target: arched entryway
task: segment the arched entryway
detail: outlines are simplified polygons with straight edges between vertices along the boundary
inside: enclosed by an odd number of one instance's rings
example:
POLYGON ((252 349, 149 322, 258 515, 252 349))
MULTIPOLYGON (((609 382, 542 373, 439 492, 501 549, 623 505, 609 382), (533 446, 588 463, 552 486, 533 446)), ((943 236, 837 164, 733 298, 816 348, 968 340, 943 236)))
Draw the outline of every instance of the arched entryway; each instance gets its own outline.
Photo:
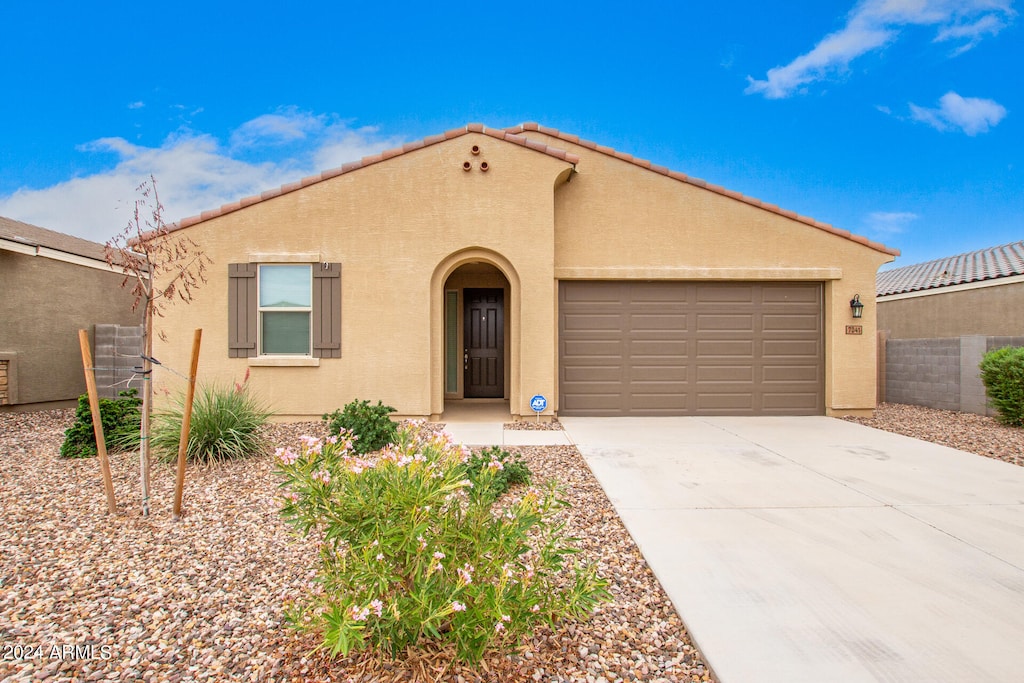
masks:
POLYGON ((438 266, 432 279, 431 412, 434 417, 443 412, 445 400, 481 399, 507 401, 518 393, 515 371, 518 365, 518 279, 509 262, 498 254, 485 249, 470 249, 453 254, 438 266))

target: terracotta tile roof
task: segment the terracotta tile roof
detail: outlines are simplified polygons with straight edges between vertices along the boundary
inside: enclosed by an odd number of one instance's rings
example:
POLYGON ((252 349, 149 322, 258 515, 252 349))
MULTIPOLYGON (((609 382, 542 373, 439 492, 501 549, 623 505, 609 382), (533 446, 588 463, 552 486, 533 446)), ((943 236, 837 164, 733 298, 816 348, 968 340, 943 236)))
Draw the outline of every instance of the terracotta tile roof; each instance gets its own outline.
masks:
POLYGON ((757 207, 789 218, 867 246, 878 251, 896 256, 900 254, 898 250, 870 240, 864 237, 779 207, 725 188, 654 164, 650 162, 593 142, 581 139, 577 136, 531 122, 505 129, 510 133, 521 134, 534 131, 579 145, 633 164, 660 174, 757 207))
POLYGON ((0 216, 0 238, 16 242, 33 247, 43 247, 71 254, 105 262, 104 245, 47 229, 12 219, 0 216))
POLYGON ((488 128, 479 123, 471 123, 463 128, 454 129, 391 149, 343 165, 277 188, 224 205, 216 209, 203 212, 199 215, 185 218, 170 226, 170 230, 181 229, 240 209, 259 202, 289 193, 310 185, 384 161, 388 159, 471 133, 480 133, 552 156, 575 166, 580 161, 578 156, 508 132, 503 129, 488 128))
POLYGON ((1007 244, 880 272, 876 278, 876 294, 880 296, 924 290, 1024 274, 1024 240, 1007 244))

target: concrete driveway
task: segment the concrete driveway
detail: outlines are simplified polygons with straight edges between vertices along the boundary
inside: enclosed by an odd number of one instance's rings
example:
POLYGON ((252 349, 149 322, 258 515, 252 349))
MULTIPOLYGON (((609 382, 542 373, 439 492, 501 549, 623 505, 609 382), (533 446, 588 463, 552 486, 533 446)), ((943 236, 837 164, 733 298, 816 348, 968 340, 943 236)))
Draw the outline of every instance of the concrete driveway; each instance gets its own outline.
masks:
POLYGON ((831 418, 560 418, 596 475, 722 683, 905 681, 1024 681, 1024 468, 831 418))

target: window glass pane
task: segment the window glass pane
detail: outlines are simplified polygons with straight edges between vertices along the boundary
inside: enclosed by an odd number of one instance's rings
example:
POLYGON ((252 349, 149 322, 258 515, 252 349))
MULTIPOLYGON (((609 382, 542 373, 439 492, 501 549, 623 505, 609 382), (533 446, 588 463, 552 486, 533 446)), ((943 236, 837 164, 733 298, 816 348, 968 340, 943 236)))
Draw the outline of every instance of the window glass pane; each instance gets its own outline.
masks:
POLYGON ((274 265, 272 266, 260 266, 260 284, 259 303, 260 307, 311 307, 311 270, 309 265, 274 265))
POLYGON ((293 354, 310 355, 310 312, 262 312, 262 344, 261 348, 263 354, 293 354))

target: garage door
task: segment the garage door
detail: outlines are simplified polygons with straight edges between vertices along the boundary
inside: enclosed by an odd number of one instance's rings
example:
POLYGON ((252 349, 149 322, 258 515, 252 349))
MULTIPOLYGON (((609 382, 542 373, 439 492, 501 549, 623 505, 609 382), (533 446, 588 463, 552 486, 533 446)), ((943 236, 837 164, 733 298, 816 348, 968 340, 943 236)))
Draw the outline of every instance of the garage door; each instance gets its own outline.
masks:
POLYGON ((577 281, 559 282, 559 414, 569 416, 630 415, 823 415, 822 287, 820 283, 768 283, 577 281))

